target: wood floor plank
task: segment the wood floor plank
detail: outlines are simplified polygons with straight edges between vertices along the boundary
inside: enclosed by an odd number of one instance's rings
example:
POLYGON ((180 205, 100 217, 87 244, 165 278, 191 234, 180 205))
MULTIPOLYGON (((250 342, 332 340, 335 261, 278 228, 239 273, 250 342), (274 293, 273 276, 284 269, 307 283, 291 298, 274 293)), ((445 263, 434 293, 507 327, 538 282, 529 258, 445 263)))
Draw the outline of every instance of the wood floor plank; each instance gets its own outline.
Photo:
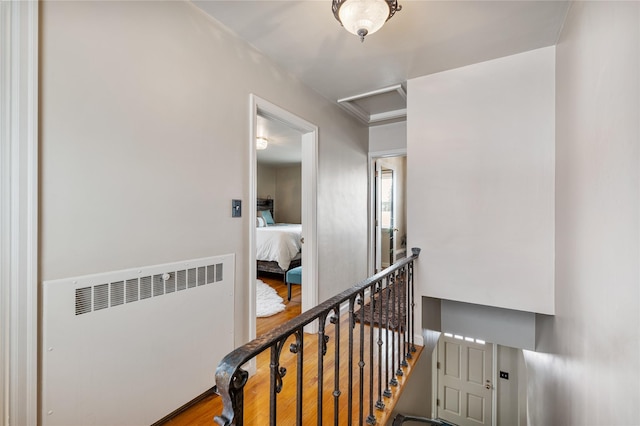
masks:
MULTIPOLYGON (((339 362, 342 367, 338 376, 340 393, 337 409, 340 425, 348 425, 348 412, 351 408, 352 425, 360 424, 360 361, 364 366, 362 373, 364 390, 362 419, 364 425, 369 414, 370 360, 371 331, 368 325, 355 324, 353 330, 355 338, 354 351, 349 351, 348 328, 348 316, 342 315, 339 348, 339 362), (349 394, 348 390, 349 376, 346 368, 350 357, 353 361, 351 407, 349 407, 349 394), (363 333, 365 359, 360 360, 359 333, 363 333)), ((245 404, 244 425, 269 425, 270 390, 270 350, 257 355, 257 372, 249 380, 245 388, 245 404)), ((302 425, 318 425, 318 335, 304 334, 302 381, 303 386, 302 425)), ((290 344, 296 339, 292 336, 284 346, 280 359, 280 365, 286 368, 287 372, 283 379, 283 390, 277 396, 278 425, 296 425, 296 398, 297 356, 288 350, 290 344)), ((327 331, 330 341, 326 355, 321 358, 324 368, 322 408, 322 424, 334 424, 335 407, 333 394, 335 381, 334 368, 336 364, 334 326, 328 323, 327 331)), ((256 327, 258 335, 300 314, 301 286, 292 286, 292 301, 286 302, 287 289, 281 279, 261 277, 263 281, 275 288, 288 305, 286 310, 271 317, 257 319, 256 327)), ((221 398, 211 395, 166 423, 168 425, 213 425, 213 416, 222 413, 221 398)), ((399 386, 390 388, 393 394, 391 398, 381 398, 385 405, 383 410, 373 409, 377 425, 385 425, 408 377, 421 352, 422 347, 417 347, 417 351, 404 369, 404 374, 398 378, 399 386)), ((374 328, 374 371, 376 375, 378 362, 390 362, 387 341, 397 337, 395 333, 383 331, 380 335, 374 328), (384 342, 381 347, 385 349, 379 358, 378 353, 378 341, 384 342)), ((374 375, 374 404, 379 393, 377 379, 374 375)))

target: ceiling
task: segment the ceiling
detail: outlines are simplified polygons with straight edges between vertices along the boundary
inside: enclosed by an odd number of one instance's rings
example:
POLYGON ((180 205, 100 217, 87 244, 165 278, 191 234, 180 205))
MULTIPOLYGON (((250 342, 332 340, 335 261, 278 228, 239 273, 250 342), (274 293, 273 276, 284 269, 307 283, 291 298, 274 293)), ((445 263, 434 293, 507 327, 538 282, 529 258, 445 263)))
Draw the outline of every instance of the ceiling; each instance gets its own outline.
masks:
MULTIPOLYGON (((363 43, 355 36, 347 32, 333 16, 330 0, 269 0, 245 1, 191 0, 195 5, 326 98, 339 104, 364 122, 370 125, 405 119, 406 111, 406 83, 408 79, 548 46, 556 43, 570 3, 566 1, 541 0, 537 1, 463 1, 398 0, 402 8, 379 31, 366 37, 363 43)), ((268 150, 258 151, 258 160, 263 163, 288 164, 300 161, 300 135, 271 120, 262 121, 263 130, 270 140, 268 150)))
MULTIPOLYGON (((402 8, 378 32, 370 35, 361 43, 358 37, 347 32, 333 16, 330 0, 232 1, 209 1, 193 0, 194 4, 329 100, 337 101, 397 85, 404 85, 408 79, 556 44, 569 5, 567 1, 440 1, 398 0, 402 8)), ((381 107, 373 100, 362 102, 370 108, 366 113, 380 112, 381 107)))
POLYGON ((257 155, 257 162, 263 165, 276 166, 283 166, 295 164, 301 162, 302 134, 298 131, 289 127, 281 122, 258 115, 257 118, 257 136, 266 138, 268 142, 267 149, 256 151, 257 155))

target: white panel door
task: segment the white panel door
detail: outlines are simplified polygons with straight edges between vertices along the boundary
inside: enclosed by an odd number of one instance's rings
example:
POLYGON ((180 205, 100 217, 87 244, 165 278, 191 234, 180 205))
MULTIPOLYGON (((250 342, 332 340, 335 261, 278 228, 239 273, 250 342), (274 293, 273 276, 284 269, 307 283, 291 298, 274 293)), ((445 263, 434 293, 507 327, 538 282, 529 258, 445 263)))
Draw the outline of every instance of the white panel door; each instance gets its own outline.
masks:
POLYGON ((491 426, 493 388, 492 381, 492 344, 478 343, 472 339, 450 337, 443 335, 438 344, 438 399, 437 403, 438 417, 446 421, 462 426, 491 426))

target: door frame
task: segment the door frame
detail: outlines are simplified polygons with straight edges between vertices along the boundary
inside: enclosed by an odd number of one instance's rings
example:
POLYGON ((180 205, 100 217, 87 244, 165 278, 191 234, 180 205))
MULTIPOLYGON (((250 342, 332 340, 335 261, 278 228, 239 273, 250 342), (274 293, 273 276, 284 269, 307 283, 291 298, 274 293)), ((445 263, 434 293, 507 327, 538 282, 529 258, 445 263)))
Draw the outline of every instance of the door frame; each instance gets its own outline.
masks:
MULTIPOLYGON (((304 285, 301 300, 301 309, 303 313, 318 304, 317 228, 317 187, 318 127, 296 115, 254 94, 250 94, 249 169, 249 208, 245 210, 249 212, 248 229, 249 240, 248 249, 249 269, 248 273, 249 281, 249 340, 256 338, 256 241, 255 218, 257 214, 256 200, 257 196, 257 157, 255 143, 257 136, 257 116, 260 115, 280 122, 301 132, 302 170, 301 182, 302 192, 302 228, 304 240, 302 255, 302 281, 304 285)), ((312 326, 305 327, 306 332, 315 332, 314 326, 318 326, 314 322, 312 326)))
POLYGON ((0 67, 0 91, 3 95, 0 102, 0 194, 0 233, 2 237, 0 255, 0 424, 37 424, 38 414, 38 333, 39 329, 38 304, 39 255, 38 248, 38 201, 39 185, 38 132, 39 87, 38 83, 39 27, 39 2, 0 2, 0 67))
POLYGON ((368 152, 368 166, 369 180, 368 184, 369 194, 369 202, 368 237, 368 270, 369 276, 374 275, 376 266, 376 236, 375 215, 376 211, 375 176, 376 168, 375 164, 376 160, 388 157, 396 157, 407 156, 407 148, 398 148, 398 149, 368 152))
MULTIPOLYGON (((376 179, 376 185, 382 185, 383 172, 390 171, 392 178, 392 195, 391 224, 391 228, 384 228, 381 224, 376 224, 376 242, 375 246, 376 250, 376 267, 379 263, 382 269, 382 259, 386 259, 390 266, 395 263, 397 238, 396 240, 397 212, 397 201, 398 171, 396 167, 388 164, 384 164, 384 158, 375 158, 377 176, 376 179), (384 253, 384 258, 382 251, 382 238, 384 229, 389 232, 389 253, 384 253), (380 260, 378 258, 380 254, 380 260)), ((376 189, 376 214, 377 212, 380 220, 382 209, 377 200, 380 198, 381 192, 376 189)))

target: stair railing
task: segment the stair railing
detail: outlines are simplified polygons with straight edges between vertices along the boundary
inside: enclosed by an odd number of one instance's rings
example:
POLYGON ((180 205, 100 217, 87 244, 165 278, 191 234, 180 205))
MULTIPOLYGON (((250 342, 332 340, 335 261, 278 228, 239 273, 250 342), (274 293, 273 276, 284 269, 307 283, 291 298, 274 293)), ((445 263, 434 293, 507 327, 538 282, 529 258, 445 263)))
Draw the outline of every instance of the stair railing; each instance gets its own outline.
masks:
POLYGON ((286 341, 293 336, 295 340, 288 349, 296 355, 296 425, 303 425, 303 379, 304 339, 310 335, 303 333, 304 326, 318 320, 317 343, 317 405, 315 411, 318 425, 345 423, 344 414, 338 409, 340 398, 348 398, 346 424, 376 424, 375 409, 384 410, 384 397, 392 397, 391 387, 398 385, 398 377, 403 375, 403 369, 416 350, 414 342, 414 310, 415 304, 413 283, 414 261, 419 257, 420 249, 412 248, 412 256, 402 259, 386 269, 331 298, 271 331, 236 349, 224 357, 216 369, 216 388, 223 401, 223 412, 214 419, 221 426, 243 426, 244 388, 249 378, 249 373, 241 367, 266 349, 270 349, 270 396, 269 425, 277 425, 277 397, 285 384, 286 368, 280 365, 280 357, 286 341), (325 366, 323 360, 330 346, 330 334, 327 328, 333 326, 335 360, 330 368, 333 375, 333 389, 329 390, 333 408, 333 421, 323 418, 325 403, 325 366), (340 383, 340 371, 345 368, 341 355, 341 323, 346 324, 348 336, 347 351, 347 384, 340 383), (348 307, 348 321, 341 321, 341 307, 348 307), (368 325, 368 341, 364 336, 368 325))

